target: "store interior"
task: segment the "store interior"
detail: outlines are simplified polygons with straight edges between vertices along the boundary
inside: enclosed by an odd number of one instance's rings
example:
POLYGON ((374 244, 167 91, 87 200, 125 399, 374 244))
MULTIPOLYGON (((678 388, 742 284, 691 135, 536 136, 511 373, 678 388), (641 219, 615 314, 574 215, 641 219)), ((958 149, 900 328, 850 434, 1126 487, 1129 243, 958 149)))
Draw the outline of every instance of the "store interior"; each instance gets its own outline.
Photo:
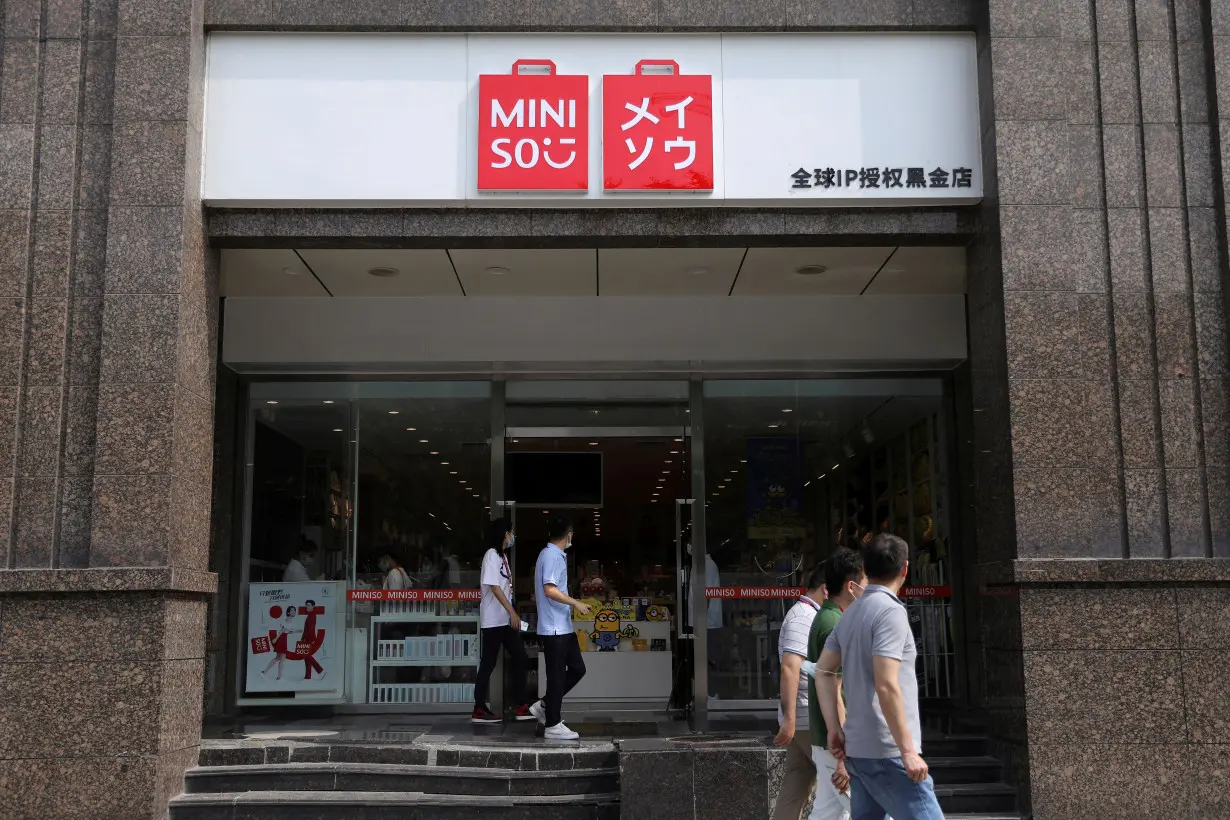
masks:
MULTIPOLYGON (((372 388, 362 398, 336 384, 279 398, 252 397, 252 479, 248 570, 250 582, 277 582, 305 539, 313 546, 309 575, 359 589, 384 588, 391 566, 404 570, 410 588, 475 591, 492 508, 514 520, 519 542, 511 559, 519 611, 533 624, 532 565, 554 513, 568 514, 574 524, 569 593, 607 608, 602 631, 591 621, 577 623, 590 668, 603 667, 573 699, 587 704, 660 709, 679 702, 680 676, 691 676, 679 641, 680 587, 689 572, 694 480, 688 408, 683 402, 506 404, 500 499, 492 500, 492 401, 487 383, 458 383, 407 397, 405 387, 372 388)), ((707 548, 706 585, 727 588, 796 587, 837 545, 856 546, 875 531, 892 531, 911 543, 911 584, 948 584, 951 572, 947 415, 939 380, 874 379, 791 381, 712 381, 703 383, 704 510, 707 548)), ((401 656, 407 639, 478 631, 471 607, 439 604, 427 612, 400 605, 356 602, 348 613, 347 691, 336 693, 348 703, 446 704, 462 702, 475 673, 476 650, 433 664, 401 656)), ((710 600, 707 624, 709 708, 738 707, 776 697, 776 631, 792 600, 785 596, 710 600)), ((931 659, 922 672, 928 697, 951 696, 954 658, 951 609, 947 600, 910 611, 931 659)), ((248 694, 260 698, 294 698, 294 693, 248 694)))

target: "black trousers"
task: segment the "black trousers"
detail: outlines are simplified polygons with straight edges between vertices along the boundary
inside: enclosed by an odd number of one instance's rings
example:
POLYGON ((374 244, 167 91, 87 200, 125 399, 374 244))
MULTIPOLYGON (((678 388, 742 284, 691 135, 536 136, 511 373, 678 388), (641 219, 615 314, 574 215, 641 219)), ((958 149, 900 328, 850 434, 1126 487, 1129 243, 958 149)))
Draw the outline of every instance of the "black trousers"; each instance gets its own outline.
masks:
POLYGON ((490 678, 498 660, 501 646, 507 649, 513 665, 513 694, 516 706, 526 704, 526 683, 528 667, 528 660, 522 637, 511 625, 482 629, 482 643, 479 667, 475 684, 475 704, 481 706, 486 706, 489 700, 490 686, 490 678))
POLYGON ((544 655, 544 662, 547 681, 546 694, 543 699, 546 713, 546 726, 551 727, 561 722, 562 699, 582 679, 586 672, 577 637, 573 632, 564 635, 550 636, 540 635, 539 639, 544 655))

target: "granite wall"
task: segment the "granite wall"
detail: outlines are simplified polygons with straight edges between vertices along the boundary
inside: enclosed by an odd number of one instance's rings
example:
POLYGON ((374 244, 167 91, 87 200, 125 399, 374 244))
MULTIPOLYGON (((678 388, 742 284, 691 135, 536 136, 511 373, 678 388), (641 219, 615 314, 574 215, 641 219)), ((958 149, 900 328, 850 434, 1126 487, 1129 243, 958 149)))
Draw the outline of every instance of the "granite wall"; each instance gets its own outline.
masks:
POLYGON ((1222 35, 1230 32, 1230 4, 1220 0, 1005 0, 991 3, 979 28, 984 137, 996 186, 983 207, 984 231, 971 250, 971 434, 967 447, 977 566, 967 566, 965 589, 979 600, 980 644, 984 698, 1005 753, 1038 818, 1219 816, 1225 813, 1213 716, 1222 707, 1221 647, 1230 552, 1230 410, 1227 403, 1226 223, 1219 97, 1228 80, 1222 35))
POLYGON ((199 189, 203 60, 203 2, 188 0, 5 0, 0 18, 0 398, 0 611, 0 779, 6 817, 161 817, 198 745, 203 671, 205 601, 215 586, 208 567, 216 321, 216 275, 207 263, 199 189))

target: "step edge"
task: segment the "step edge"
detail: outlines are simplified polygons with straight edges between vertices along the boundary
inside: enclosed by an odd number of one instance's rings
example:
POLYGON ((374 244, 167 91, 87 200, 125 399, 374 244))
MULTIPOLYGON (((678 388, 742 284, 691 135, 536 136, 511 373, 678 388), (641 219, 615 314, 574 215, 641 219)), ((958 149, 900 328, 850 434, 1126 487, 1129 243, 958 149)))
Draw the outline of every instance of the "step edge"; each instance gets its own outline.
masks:
POLYGON ((339 762, 291 762, 216 766, 196 766, 185 771, 185 778, 199 779, 228 775, 249 775, 282 773, 293 774, 322 772, 373 773, 392 775, 441 775, 445 777, 484 777, 492 779, 526 780, 533 779, 562 779, 570 777, 618 777, 621 771, 618 767, 554 770, 530 770, 478 767, 436 766, 430 765, 339 762))
POLYGON ((501 795, 497 796, 451 795, 416 792, 306 791, 254 791, 250 792, 202 793, 180 794, 170 799, 169 805, 219 805, 306 804, 321 802, 333 804, 368 803, 375 805, 397 805, 400 801, 410 805, 472 805, 498 807, 512 805, 586 805, 619 803, 619 793, 547 795, 501 795))

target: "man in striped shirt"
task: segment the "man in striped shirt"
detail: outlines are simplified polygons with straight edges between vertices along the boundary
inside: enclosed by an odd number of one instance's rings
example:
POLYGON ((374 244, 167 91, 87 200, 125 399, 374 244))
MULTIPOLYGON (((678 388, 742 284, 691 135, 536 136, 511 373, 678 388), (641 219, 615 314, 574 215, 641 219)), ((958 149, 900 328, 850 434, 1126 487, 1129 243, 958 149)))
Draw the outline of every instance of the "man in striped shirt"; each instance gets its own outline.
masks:
POLYGON ((813 569, 807 581, 807 590, 787 613, 781 625, 778 650, 781 673, 779 714, 779 731, 774 740, 776 746, 787 748, 785 769, 773 816, 774 820, 798 820, 815 786, 816 770, 812 757, 809 723, 807 678, 800 673, 802 662, 806 659, 812 623, 820 609, 824 594, 825 568, 823 563, 813 569))

